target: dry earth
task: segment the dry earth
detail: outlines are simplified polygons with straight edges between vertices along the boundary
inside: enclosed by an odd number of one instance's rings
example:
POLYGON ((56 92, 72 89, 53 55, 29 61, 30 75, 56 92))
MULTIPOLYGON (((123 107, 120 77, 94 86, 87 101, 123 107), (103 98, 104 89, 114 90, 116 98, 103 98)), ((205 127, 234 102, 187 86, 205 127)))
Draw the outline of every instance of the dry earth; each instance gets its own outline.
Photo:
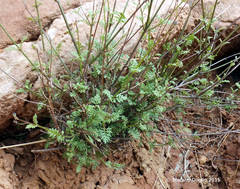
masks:
MULTIPOLYGON (((200 188, 209 189, 225 189, 229 188, 236 189, 240 188, 240 170, 239 166, 240 148, 240 136, 237 132, 232 134, 230 131, 239 131, 240 127, 239 113, 240 109, 228 112, 219 108, 210 111, 205 108, 198 108, 194 107, 187 109, 182 121, 191 123, 187 130, 184 130, 179 123, 172 121, 177 119, 179 115, 173 111, 166 114, 164 118, 159 124, 159 128, 162 133, 154 133, 152 137, 155 142, 155 147, 152 151, 149 144, 143 140, 141 144, 134 141, 119 142, 113 149, 111 155, 108 159, 125 165, 122 169, 115 170, 102 165, 95 169, 88 168, 83 168, 78 175, 75 171, 75 165, 69 164, 66 160, 62 158, 62 152, 58 151, 33 153, 32 150, 44 149, 43 144, 34 145, 3 150, 0 151, 0 188, 7 189, 23 189, 42 188, 46 189, 57 188, 65 189, 69 188, 90 189, 165 189, 196 189, 200 188), (183 135, 197 130, 199 134, 209 133, 209 134, 194 138, 183 135), (176 141, 174 142, 168 139, 173 131, 180 134, 172 137, 176 141), (217 135, 212 134, 222 130, 226 128, 228 132, 217 135)), ((20 142, 9 138, 1 141, 4 145, 20 142)))
MULTIPOLYGON (((152 151, 150 146, 143 140, 141 145, 133 141, 118 142, 118 148, 113 148, 110 158, 108 159, 125 165, 122 169, 116 170, 108 168, 102 164, 97 169, 83 168, 78 175, 75 171, 76 167, 62 158, 62 151, 56 151, 48 152, 44 151, 36 153, 31 150, 45 149, 42 144, 0 150, 0 189, 16 189, 59 188, 66 189, 70 188, 97 189, 168 189, 196 189, 200 188, 209 189, 240 189, 240 131, 239 109, 228 112, 220 108, 216 108, 210 111, 205 108, 200 108, 196 102, 195 106, 185 110, 186 114, 183 117, 184 125, 189 127, 183 127, 177 121, 179 115, 174 111, 168 112, 159 124, 159 129, 162 133, 154 133, 152 137, 155 141, 155 147, 152 151), (200 138, 188 136, 196 131, 203 134, 200 138)), ((14 27, 12 32, 16 34, 14 39, 19 40, 26 34, 30 38, 34 39, 35 26, 24 27, 30 22, 27 22, 27 13, 22 5, 11 14, 15 19, 11 21, 14 27), (16 25, 19 19, 23 19, 22 25, 16 25)), ((1 133, 0 140, 1 146, 37 140, 35 134, 30 133, 26 133, 12 125, 5 133, 1 133), (26 135, 24 138, 20 134, 26 135)), ((232 23, 224 18, 231 17, 233 21, 239 15, 239 11, 226 11, 230 14, 224 17, 223 23, 232 23), (235 15, 234 19, 230 16, 235 15)), ((0 19, 9 16, 6 5, 0 7, 5 11, 0 11, 0 19)), ((52 8, 53 14, 50 15, 51 19, 46 22, 46 27, 50 24, 57 14, 52 8)), ((0 45, 0 47, 4 47, 10 43, 8 39, 0 37, 4 40, 0 45)), ((232 0, 233 4, 237 5, 238 0, 232 0)), ((71 8, 66 3, 66 9, 71 8)), ((17 4, 17 1, 12 1, 13 4, 17 4)), ((224 0, 223 3, 230 2, 224 0)), ((73 3, 73 8, 77 5, 73 3)), ((239 43, 239 39, 234 41, 239 43)))

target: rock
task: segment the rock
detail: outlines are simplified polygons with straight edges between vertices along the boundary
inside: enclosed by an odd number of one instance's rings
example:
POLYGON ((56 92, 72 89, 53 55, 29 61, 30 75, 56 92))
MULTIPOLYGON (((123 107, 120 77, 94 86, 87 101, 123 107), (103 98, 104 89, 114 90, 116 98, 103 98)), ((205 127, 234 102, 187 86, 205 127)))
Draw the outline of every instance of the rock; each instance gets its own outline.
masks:
POLYGON ((199 160, 199 162, 201 165, 206 163, 208 160, 208 158, 206 156, 202 155, 200 155, 199 160))
MULTIPOLYGON (((25 57, 21 53, 16 50, 11 50, 6 47, 0 55, 0 129, 4 129, 8 124, 9 120, 13 118, 12 114, 15 112, 18 114, 24 111, 24 103, 23 99, 27 98, 27 94, 17 94, 16 91, 18 89, 25 83, 25 81, 31 72, 31 66, 25 57)), ((33 41, 28 43, 23 43, 22 46, 23 51, 30 57, 32 61, 37 61, 37 56, 36 52, 32 49, 33 41)))
POLYGON ((82 184, 81 183, 79 188, 84 189, 95 189, 96 187, 95 183, 91 182, 86 182, 82 184))
MULTIPOLYGON (((231 55, 239 52, 240 36, 239 37, 240 31, 240 27, 239 29, 240 21, 240 1, 238 0, 221 0, 219 4, 217 10, 217 14, 215 15, 219 15, 219 20, 216 22, 215 27, 218 28, 224 28, 223 32, 221 32, 222 38, 223 39, 224 39, 232 32, 238 27, 238 30, 232 35, 234 36, 228 45, 224 46, 219 54, 219 58, 221 55, 221 58, 227 55, 231 55)), ((236 79, 238 80, 239 76, 238 70, 236 74, 237 75, 236 79)))
POLYGON ((14 172, 15 157, 13 155, 6 153, 2 150, 0 150, 0 184, 0 188, 9 189, 13 189, 17 187, 18 180, 16 174, 14 172))
MULTIPOLYGON (((239 13, 240 5, 240 1, 236 0, 222 0, 217 2, 219 3, 217 4, 215 16, 217 17, 217 21, 214 24, 215 28, 221 28, 226 29, 232 25, 232 24, 239 25, 240 25, 240 11, 239 13)), ((211 12, 215 3, 215 0, 207 0, 205 1, 204 2, 204 7, 205 7, 207 11, 205 12, 211 12)))
MULTIPOLYGON (((232 32, 238 27, 238 30, 232 35, 238 37, 234 37, 230 42, 230 44, 224 46, 221 50, 218 55, 219 59, 227 55, 226 54, 235 54, 239 46, 240 40, 240 36, 238 36, 240 34, 240 27, 239 29, 240 21, 240 1, 238 0, 220 0, 222 1, 218 1, 218 5, 217 5, 215 13, 215 17, 217 17, 216 21, 213 24, 214 28, 222 30, 220 34, 223 41, 231 32, 232 32)), ((192 19, 195 20, 201 18, 202 13, 201 4, 199 3, 194 9, 192 19)), ((215 0, 208 0, 204 1, 204 6, 206 10, 205 12, 210 16, 209 12, 211 12, 215 3, 215 0)))
MULTIPOLYGON (((97 3, 89 2, 85 3, 84 5, 77 8, 71 10, 66 13, 66 18, 76 38, 78 38, 81 44, 86 48, 88 43, 90 27, 84 20, 87 16, 90 19, 91 15, 90 11, 94 5, 96 10, 100 10, 102 5, 101 0, 95 2, 97 3), (76 28, 78 28, 78 32, 77 34, 76 28)), ((61 16, 53 21, 47 33, 52 42, 53 46, 57 47, 61 42, 61 50, 60 55, 67 63, 71 55, 73 54, 68 52, 75 52, 74 46, 70 37, 67 31, 63 17, 61 16)), ((116 41, 120 40, 123 36, 129 36, 122 39, 118 46, 119 49, 124 42, 124 47, 123 52, 129 52, 133 49, 136 44, 138 39, 140 38, 141 32, 138 32, 141 27, 142 27, 142 23, 138 17, 141 17, 141 13, 139 10, 134 17, 125 25, 123 29, 117 32, 123 25, 123 23, 119 24, 115 29, 112 25, 112 28, 108 33, 111 34, 113 31, 113 35, 116 33, 118 34, 114 40, 116 41), (127 43, 126 44, 125 39, 127 39, 127 43)), ((124 15, 126 19, 131 18, 137 7, 139 6, 138 1, 118 0, 116 4, 115 12, 120 12, 125 9, 126 3, 128 2, 124 15)), ((169 2, 162 4, 164 5, 159 12, 158 15, 163 15, 167 13, 168 9, 172 7, 174 3, 170 3, 169 2)), ((95 40, 99 40, 104 31, 104 28, 101 23, 100 23, 97 29, 95 40)), ((161 3, 161 1, 155 1, 153 12, 157 10, 156 9, 161 3)), ((110 1, 109 6, 112 11, 114 6, 114 1, 110 1)), ((146 20, 147 14, 147 9, 143 9, 143 16, 146 20)), ((95 23, 96 23, 99 15, 99 11, 95 16, 95 23)), ((100 21, 104 20, 104 16, 102 13, 100 21)), ((96 24, 92 27, 95 29, 96 24)))
POLYGON ((138 187, 135 185, 134 185, 127 183, 119 183, 121 184, 116 183, 113 183, 109 184, 103 187, 99 187, 99 189, 137 189, 140 187, 138 187))
MULTIPOLYGON (((36 10, 34 6, 35 2, 34 0, 22 0, 18 1, 14 0, 9 0, 6 2, 1 4, 0 9, 0 21, 13 38, 14 40, 19 41, 26 36, 31 40, 33 39, 37 39, 40 32, 38 26, 29 19, 31 15, 36 16, 36 10)), ((60 14, 57 4, 52 0, 51 1, 47 0, 41 0, 39 8, 41 20, 42 20, 43 28, 47 26, 51 23, 54 18, 60 14)), ((73 8, 78 6, 88 0, 61 0, 62 7, 66 10, 73 8)), ((0 29, 0 49, 3 48, 12 43, 4 33, 0 29)))
MULTIPOLYGON (((23 101, 29 96, 26 94, 17 94, 16 90, 22 86, 28 78, 30 81, 32 77, 31 66, 23 55, 15 50, 9 50, 9 48, 5 48, 0 53, 0 109, 0 129, 7 127, 13 118, 12 114, 15 112, 23 117, 33 114, 34 112, 31 108, 31 104, 23 101)), ((53 21, 46 33, 51 40, 53 46, 56 47, 61 43, 62 43, 60 54, 61 59, 66 63, 71 63, 73 56, 72 54, 75 50, 71 39, 67 32, 63 17, 61 16, 53 21)), ((77 24, 78 28, 78 34, 73 31, 75 36, 79 36, 79 40, 85 49, 88 40, 89 26, 86 22, 83 22, 82 18, 89 14, 89 10, 92 10, 94 2, 87 2, 78 8, 77 8, 66 11, 66 18, 71 28, 75 29, 77 24)), ((124 26, 124 29, 117 33, 116 39, 121 39, 122 36, 136 32, 136 34, 132 36, 128 43, 124 47, 124 52, 130 52, 136 44, 141 32, 136 31, 142 26, 141 20, 137 19, 140 15, 140 11, 138 11, 134 17, 134 19, 124 26)), ((38 49, 40 55, 42 55, 42 47, 41 36, 37 42, 25 42, 21 45, 23 50, 28 55, 33 62, 39 60, 36 51, 32 48, 33 44, 37 50, 38 49)), ((138 5, 137 0, 133 1, 129 1, 125 14, 127 20, 134 12, 138 5)), ((13 35, 15 40, 18 40, 22 34, 16 35, 13 31, 23 31, 24 34, 28 34, 28 30, 24 27, 24 29, 19 29, 20 25, 12 24, 18 28, 12 29, 10 27, 10 34, 13 35)), ((126 4, 127 0, 118 0, 116 6, 116 11, 122 11, 126 4)), ((173 4, 167 2, 163 7, 159 13, 159 16, 164 15, 173 4)), ((58 58, 54 62, 53 69, 56 73, 63 68, 58 58)), ((104 28, 101 25, 96 31, 96 39, 99 39, 104 28)), ((54 17, 57 13, 54 7, 48 14, 49 15, 41 18, 54 17)), ((34 87, 37 88, 41 87, 41 82, 33 80, 31 84, 35 83, 34 87)), ((22 6, 20 6, 16 13, 22 12, 21 16, 26 15, 22 6)), ((102 5, 100 0, 95 2, 95 7, 99 8, 102 5)), ((49 51, 50 46, 46 41, 46 37, 44 37, 46 47, 49 51)), ((42 3, 42 6, 45 6, 51 9, 51 5, 42 3)), ((116 48, 121 46, 124 42, 124 38, 116 48)), ((110 7, 114 6, 112 1, 110 1, 110 7)), ((146 8, 142 14, 146 16, 146 8)), ((13 24, 20 20, 12 20, 13 24)), ((159 6, 160 1, 155 1, 159 6)), ((1 17, 5 22, 6 23, 5 17, 1 17)), ((14 15, 17 19, 19 19, 18 15, 14 15)), ((7 24, 11 27, 12 23, 7 24)), ((122 23, 117 29, 123 25, 122 23)), ((65 1, 60 1, 64 4, 65 1)), ((15 5, 16 1, 12 4, 15 5)), ((74 0, 69 2, 75 2, 74 0)), ((1 44, 7 44, 5 42, 1 44)))
POLYGON ((130 175, 125 175, 121 176, 117 174, 115 174, 111 176, 110 175, 109 180, 101 187, 100 185, 99 189, 101 188, 102 189, 110 189, 108 188, 115 189, 124 189, 126 188, 131 189, 135 189, 140 188, 136 186, 133 180, 130 175))
MULTIPOLYGON (((0 129, 5 128, 11 121, 14 112, 23 117, 35 113, 31 108, 31 104, 22 101, 29 96, 26 94, 17 94, 16 90, 24 84, 27 79, 31 80, 35 88, 41 87, 40 80, 31 79, 32 75, 31 66, 24 56, 19 52, 6 48, 0 51, 0 129)), ((43 23, 51 24, 46 32, 54 47, 56 47, 61 43, 60 54, 61 60, 67 64, 72 63, 73 53, 75 50, 71 39, 68 33, 62 16, 54 19, 58 13, 55 3, 48 1, 41 1, 42 3, 40 10, 43 23)), ((0 14, 0 20, 7 28, 14 39, 19 40, 23 35, 34 36, 37 30, 34 24, 29 23, 26 18, 28 16, 23 5, 18 2, 12 1, 7 5, 1 6, 0 10, 7 6, 0 14), (13 15, 14 19, 10 18, 6 19, 7 10, 16 5, 18 7, 13 15), (22 22, 18 21, 21 18, 26 20, 22 22), (30 32, 30 28, 35 32, 30 32)), ((85 2, 82 6, 66 11, 66 18, 72 30, 74 36, 78 36, 82 47, 86 49, 89 36, 89 25, 85 22, 83 22, 83 18, 87 16, 89 18, 89 12, 94 5, 96 9, 100 10, 101 4, 100 0, 94 2, 85 2), (76 27, 79 29, 77 34, 76 27)), ((120 43, 114 48, 119 49, 124 42, 125 38, 122 39, 123 36, 127 36, 128 42, 124 46, 123 52, 130 54, 132 50, 135 46, 141 34, 138 30, 142 25, 141 21, 138 19, 141 15, 139 10, 131 21, 123 27, 125 28, 117 33, 116 40, 120 39, 120 43), (129 37, 129 33, 136 33, 129 37)), ((222 0, 216 12, 216 15, 221 15, 219 20, 215 23, 215 27, 224 27, 228 19, 239 24, 238 19, 240 11, 236 5, 239 5, 238 0, 226 1, 222 0), (231 7, 224 12, 224 7, 231 7)), ((23 49, 26 53, 33 61, 37 61, 38 57, 36 51, 32 48, 33 44, 39 52, 41 60, 44 60, 42 49, 41 36, 36 42, 27 42, 23 43, 23 49)), ((177 18, 175 26, 170 33, 170 39, 179 33, 188 15, 189 7, 188 5, 183 4, 180 15, 177 18)), ((169 13, 178 1, 165 1, 155 22, 161 17, 169 13)), ((139 0, 129 1, 125 14, 127 20, 134 12, 139 0)), ((200 7, 194 9, 191 19, 188 24, 190 26, 196 20, 200 18, 201 12, 200 7)), ((55 74, 60 72, 62 69, 61 61, 55 57, 53 68, 55 74)), ((123 11, 127 0, 118 0, 116 4, 116 11, 123 11)), ((65 9, 79 4, 79 1, 61 1, 65 9)), ((101 37, 103 30, 101 23, 96 31, 96 41, 101 37)), ((0 45, 10 43, 1 32, 0 34, 0 45)), ((29 9, 32 14, 36 14, 28 1, 26 1, 29 9)), ((155 10, 160 5, 162 1, 154 1, 154 6, 155 10)), ((44 38, 46 49, 49 50, 50 46, 47 42, 47 37, 44 38)), ((205 2, 210 11, 212 9, 207 5, 215 0, 210 0, 205 2)), ((147 11, 146 8, 143 12, 143 18, 146 19, 147 11)), ((163 38, 165 34, 162 36, 157 34, 153 37, 163 38)), ((113 1, 110 1, 110 7, 114 6, 113 1)), ((117 31, 123 24, 121 23, 116 30, 117 31)), ((102 15, 100 20, 104 20, 102 15)), ((109 33, 113 31, 111 29, 109 33)))

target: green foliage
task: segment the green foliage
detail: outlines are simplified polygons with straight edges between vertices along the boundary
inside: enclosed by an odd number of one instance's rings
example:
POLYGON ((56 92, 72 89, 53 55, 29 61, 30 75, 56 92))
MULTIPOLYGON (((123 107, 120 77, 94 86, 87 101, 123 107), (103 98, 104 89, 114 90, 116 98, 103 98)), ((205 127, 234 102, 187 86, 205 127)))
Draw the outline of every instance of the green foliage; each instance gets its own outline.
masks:
MULTIPOLYGON (((126 54, 121 50, 127 45, 128 35, 123 36, 119 39, 117 28, 133 21, 125 16, 125 11, 118 12, 108 7, 108 2, 104 1, 101 10, 89 12, 89 19, 82 20, 90 26, 87 48, 84 48, 74 35, 76 28, 71 28, 65 20, 68 31, 76 49, 72 53, 74 57, 72 65, 64 64, 65 72, 61 76, 52 74, 49 63, 32 63, 33 68, 43 80, 44 88, 36 92, 39 99, 38 110, 42 109, 46 103, 52 120, 50 129, 38 124, 37 115, 33 116, 33 123, 27 125, 27 129, 39 127, 47 132, 50 138, 65 146, 65 155, 68 161, 74 161, 78 163, 77 172, 81 170, 82 166, 98 165, 109 151, 109 144, 113 142, 115 138, 121 138, 128 137, 139 140, 143 133, 148 134, 157 129, 157 122, 162 114, 172 108, 182 112, 184 107, 193 103, 194 98, 201 99, 202 103, 210 107, 219 105, 223 102, 217 98, 209 99, 215 96, 214 88, 222 84, 227 76, 221 77, 215 81, 209 80, 208 75, 212 69, 211 65, 215 56, 213 47, 216 42, 209 32, 212 21, 204 18, 191 34, 184 34, 185 26, 177 37, 163 42, 162 38, 153 40, 152 35, 157 27, 163 27, 170 26, 168 33, 174 23, 174 18, 159 19, 157 25, 152 24, 157 18, 156 14, 151 14, 153 0, 139 8, 149 10, 147 18, 139 17, 142 23, 140 39, 130 53, 126 54), (103 34, 97 39, 94 33, 97 27, 103 27, 103 34), (102 11, 105 19, 98 16, 102 11), (158 44, 162 43, 160 50, 158 44), (193 45, 199 48, 192 48, 193 45)), ((61 50, 60 44, 51 50, 55 52, 45 52, 49 59, 60 58, 58 55, 61 50)), ((32 84, 27 80, 24 88, 17 92, 31 92, 32 84)), ((106 166, 120 168, 121 165, 106 161, 106 166)), ((169 145, 174 146, 174 140, 169 135, 169 145)), ((41 32, 42 37, 44 33, 39 19, 37 19, 41 32)), ((235 87, 240 88, 239 82, 235 87)), ((178 6, 174 11, 178 12, 178 6)), ((61 8, 60 2, 56 1, 61 8)), ((213 31, 216 35, 218 31, 213 31)), ((133 37, 133 33, 128 34, 133 37)))

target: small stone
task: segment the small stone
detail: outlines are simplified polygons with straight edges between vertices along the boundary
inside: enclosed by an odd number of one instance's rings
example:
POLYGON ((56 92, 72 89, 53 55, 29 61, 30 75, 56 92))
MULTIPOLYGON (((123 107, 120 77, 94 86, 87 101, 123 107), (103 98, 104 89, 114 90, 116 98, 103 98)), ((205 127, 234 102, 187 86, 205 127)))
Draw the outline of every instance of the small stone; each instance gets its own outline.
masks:
POLYGON ((201 164, 205 164, 207 162, 208 158, 206 156, 202 155, 199 157, 199 163, 201 164))

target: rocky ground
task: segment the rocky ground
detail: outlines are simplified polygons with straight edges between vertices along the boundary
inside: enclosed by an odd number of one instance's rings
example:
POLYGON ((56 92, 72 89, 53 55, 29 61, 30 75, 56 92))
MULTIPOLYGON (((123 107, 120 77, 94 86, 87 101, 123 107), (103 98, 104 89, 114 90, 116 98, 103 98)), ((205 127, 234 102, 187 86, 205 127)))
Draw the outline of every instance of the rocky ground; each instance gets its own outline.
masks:
MULTIPOLYGON (((221 108, 209 109, 200 106, 197 102, 194 106, 188 108, 184 111, 182 123, 178 122, 179 114, 174 110, 165 114, 158 124, 159 132, 152 134, 153 143, 148 144, 144 138, 140 144, 135 141, 120 141, 113 148, 109 160, 120 163, 125 166, 121 169, 115 170, 102 165, 95 169, 83 168, 79 174, 76 173, 76 166, 63 159, 61 150, 49 151, 44 150, 44 143, 0 150, 0 189, 52 189, 58 188, 65 189, 73 188, 80 189, 174 189, 193 189, 197 188, 212 189, 240 189, 240 109, 228 111, 221 108), (197 132, 200 136, 192 136, 197 132)), ((4 146, 39 140, 39 132, 29 133, 22 129, 17 128, 12 122, 12 115, 14 111, 20 116, 24 117, 32 111, 31 106, 22 99, 29 100, 30 96, 16 94, 16 89, 28 79, 31 79, 31 67, 24 57, 19 53, 5 48, 12 43, 1 30, 0 33, 0 129, 9 128, 0 134, 0 146, 4 146)), ((29 21, 30 14, 36 15, 33 6, 33 1, 26 0, 25 5, 17 1, 11 0, 0 6, 0 21, 18 43, 25 36, 29 37, 22 47, 32 59, 38 59, 31 46, 40 44, 41 40, 37 40, 39 36, 39 30, 36 25, 29 21)), ((46 30, 50 28, 57 37, 53 40, 57 43, 64 38, 71 42, 63 31, 63 19, 55 19, 59 14, 56 4, 43 0, 40 8, 41 19, 46 30)), ((240 25, 239 19, 240 7, 239 0, 222 0, 216 14, 219 20, 215 24, 216 28, 240 25)), ((63 8, 71 13, 71 9, 92 0, 84 0, 80 1, 74 0, 63 1, 63 8)), ((236 52, 240 39, 238 34, 227 47, 221 51, 223 57, 231 51, 236 52)), ((192 21, 197 21, 202 10, 197 6, 193 13, 192 21)), ((66 47, 63 56, 67 61, 69 57, 64 57, 71 51, 66 47)), ((231 32, 231 28, 222 32, 223 36, 231 32)), ((185 20, 184 14, 179 19, 185 20)), ((64 46, 71 46, 65 41, 64 46)), ((211 4, 214 0, 205 1, 211 4)), ((207 9, 211 7, 206 4, 207 9)))
MULTIPOLYGON (((240 171, 239 167, 240 147, 240 137, 239 133, 240 125, 239 113, 240 109, 228 112, 222 109, 218 108, 209 111, 205 108, 193 108, 186 111, 183 121, 190 123, 187 130, 182 129, 181 124, 172 120, 177 120, 178 115, 173 111, 168 113, 163 120, 159 122, 159 128, 162 133, 155 133, 151 136, 155 143, 154 148, 144 140, 140 144, 133 141, 119 141, 116 148, 113 146, 112 152, 108 160, 115 161, 125 166, 121 169, 115 170, 102 165, 95 169, 87 168, 83 168, 78 175, 75 171, 76 167, 63 159, 61 150, 57 151, 33 151, 35 150, 44 149, 44 144, 39 144, 2 150, 0 152, 0 188, 8 189, 57 188, 110 189, 154 189, 182 189, 194 188, 215 189, 240 188, 240 171), (192 132, 195 131, 204 135, 195 138, 184 135, 192 132), (178 135, 170 137, 173 132, 178 135), (216 135, 219 130, 223 133, 216 135), (174 131, 183 131, 178 133, 174 131), (223 132, 225 128, 227 132, 223 132)), ((15 139, 7 139, 1 141, 1 145, 20 142, 15 139)))

